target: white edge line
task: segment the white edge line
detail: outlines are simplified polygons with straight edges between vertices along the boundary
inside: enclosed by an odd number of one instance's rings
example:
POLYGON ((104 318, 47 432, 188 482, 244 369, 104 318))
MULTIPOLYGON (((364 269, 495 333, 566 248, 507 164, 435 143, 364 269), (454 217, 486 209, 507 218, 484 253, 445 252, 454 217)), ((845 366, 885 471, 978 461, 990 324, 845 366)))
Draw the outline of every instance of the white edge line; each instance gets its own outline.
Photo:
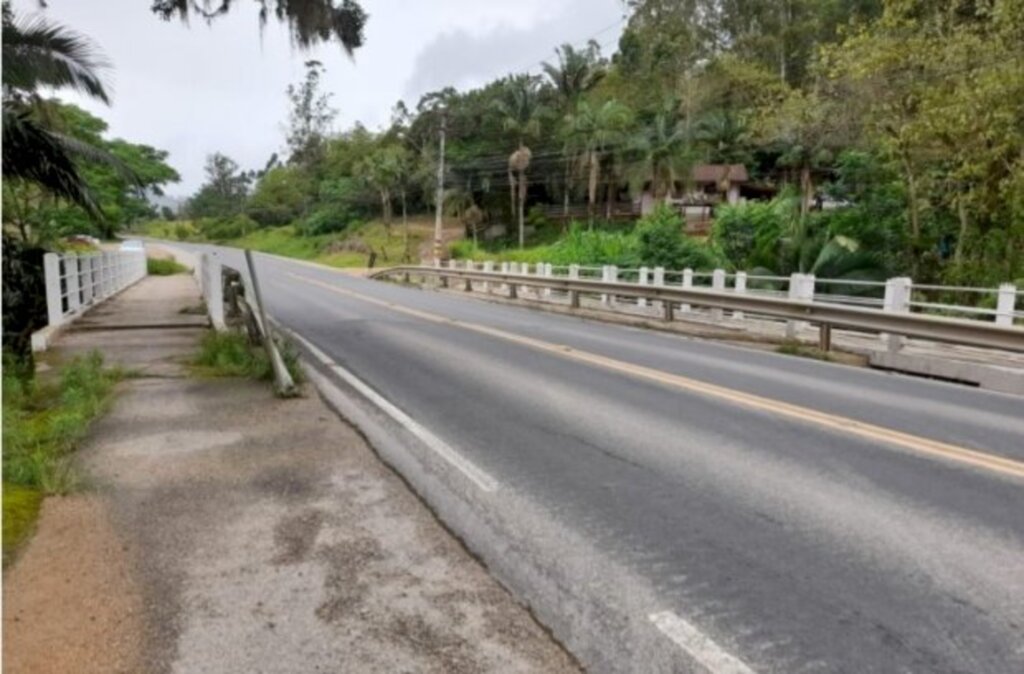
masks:
POLYGON ((278 328, 303 345, 319 361, 328 367, 336 374, 442 458, 462 473, 484 492, 495 492, 499 486, 495 479, 453 449, 443 441, 377 392, 351 372, 336 363, 320 349, 293 331, 285 328, 275 321, 278 328))
POLYGON ((701 665, 714 674, 755 674, 754 670, 742 661, 724 650, 708 636, 690 623, 671 611, 663 611, 650 614, 649 619, 658 629, 685 651, 701 665))

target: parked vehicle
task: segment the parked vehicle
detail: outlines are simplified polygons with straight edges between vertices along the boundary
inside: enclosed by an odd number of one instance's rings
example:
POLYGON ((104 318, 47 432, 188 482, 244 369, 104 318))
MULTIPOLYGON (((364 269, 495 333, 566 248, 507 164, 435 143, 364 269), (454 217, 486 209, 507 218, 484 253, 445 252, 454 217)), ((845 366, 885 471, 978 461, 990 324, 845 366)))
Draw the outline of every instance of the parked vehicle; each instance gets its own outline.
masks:
POLYGON ((137 251, 141 252, 144 251, 144 245, 142 241, 137 239, 129 239, 123 241, 120 246, 120 251, 124 252, 137 251))

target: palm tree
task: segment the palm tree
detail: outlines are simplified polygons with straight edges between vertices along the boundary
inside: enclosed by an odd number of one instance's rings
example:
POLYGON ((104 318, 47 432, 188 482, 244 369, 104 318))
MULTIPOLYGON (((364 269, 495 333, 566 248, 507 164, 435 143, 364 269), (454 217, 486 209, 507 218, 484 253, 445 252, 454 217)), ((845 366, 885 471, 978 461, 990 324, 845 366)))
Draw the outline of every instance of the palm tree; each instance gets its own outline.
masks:
MULTIPOLYGON (((594 88, 606 74, 600 60, 600 49, 596 41, 591 40, 585 49, 577 50, 570 44, 564 44, 555 50, 559 60, 557 65, 545 62, 542 66, 544 71, 558 95, 561 103, 561 113, 567 117, 573 113, 583 94, 594 88)), ((563 213, 568 218, 570 195, 571 162, 567 158, 565 162, 563 213)), ((566 128, 566 136, 571 135, 571 128, 566 128)), ((567 142, 566 151, 567 156, 569 148, 567 142)))
POLYGON ((111 164, 132 178, 131 172, 111 154, 48 128, 47 104, 36 92, 41 87, 73 89, 108 104, 109 98, 100 73, 108 64, 88 38, 42 18, 36 18, 23 21, 16 18, 8 3, 2 8, 3 70, 2 140, 3 144, 2 174, 4 178, 32 182, 54 195, 78 204, 94 217, 102 217, 101 212, 76 164, 77 159, 111 164))
POLYGON ((532 152, 526 144, 526 139, 538 137, 540 130, 540 121, 545 111, 539 99, 538 84, 537 79, 528 75, 520 75, 508 78, 502 96, 494 102, 495 109, 501 115, 503 128, 517 138, 518 148, 510 154, 508 161, 508 172, 512 209, 513 215, 518 214, 518 234, 520 248, 524 247, 525 239, 525 204, 527 193, 526 173, 532 158, 532 152))
POLYGON ((605 71, 601 66, 599 45, 592 39, 584 50, 576 50, 571 44, 564 44, 555 50, 559 60, 559 64, 555 65, 546 62, 542 64, 543 69, 563 102, 565 108, 570 109, 576 104, 581 96, 595 87, 605 75, 605 71))
POLYGON ((632 120, 632 112, 628 107, 614 100, 609 100, 599 107, 594 107, 586 101, 579 102, 574 113, 566 117, 570 133, 570 141, 575 150, 580 153, 588 175, 588 218, 592 228, 594 217, 596 199, 601 167, 610 148, 623 140, 627 129, 632 120))
POLYGON ((733 164, 746 164, 752 159, 748 147, 749 135, 746 127, 737 115, 729 111, 715 110, 703 116, 697 123, 693 138, 702 143, 707 151, 706 160, 710 163, 733 164))
POLYGON ((684 174, 687 167, 692 163, 689 138, 684 126, 679 120, 677 111, 671 107, 667 107, 656 114, 649 127, 641 132, 634 140, 634 150, 639 154, 638 173, 637 177, 644 181, 650 180, 655 199, 669 198, 674 195, 674 185, 679 175, 684 174))

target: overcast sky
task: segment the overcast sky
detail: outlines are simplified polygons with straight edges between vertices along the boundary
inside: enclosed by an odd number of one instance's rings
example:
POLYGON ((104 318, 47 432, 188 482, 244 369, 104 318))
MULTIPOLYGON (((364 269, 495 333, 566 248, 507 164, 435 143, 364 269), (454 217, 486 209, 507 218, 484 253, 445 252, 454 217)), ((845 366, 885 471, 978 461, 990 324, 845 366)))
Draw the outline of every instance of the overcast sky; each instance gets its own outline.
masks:
MULTIPOLYGON (((305 53, 292 48, 285 27, 271 21, 260 38, 254 1, 236 0, 234 11, 210 24, 194 19, 189 27, 177 21, 164 23, 149 11, 150 0, 50 0, 44 14, 94 39, 114 65, 108 77, 114 92, 112 107, 63 95, 108 121, 111 135, 169 150, 171 164, 183 175, 181 184, 169 186, 168 194, 186 196, 202 184, 204 156, 218 150, 234 158, 245 168, 261 168, 270 154, 283 147, 283 123, 287 115, 286 86, 303 78, 303 62, 314 57, 326 66, 325 84, 339 113, 336 125, 340 130, 359 120, 372 129, 388 122, 392 106, 401 98, 413 106, 422 93, 451 85, 465 90, 512 71, 538 71, 540 61, 554 59, 554 46, 564 42, 581 45, 592 36, 612 52, 621 31, 622 0, 361 0, 369 16, 365 44, 351 61, 336 44, 305 53)), ((37 0, 19 0, 14 5, 22 14, 38 11, 37 0)))

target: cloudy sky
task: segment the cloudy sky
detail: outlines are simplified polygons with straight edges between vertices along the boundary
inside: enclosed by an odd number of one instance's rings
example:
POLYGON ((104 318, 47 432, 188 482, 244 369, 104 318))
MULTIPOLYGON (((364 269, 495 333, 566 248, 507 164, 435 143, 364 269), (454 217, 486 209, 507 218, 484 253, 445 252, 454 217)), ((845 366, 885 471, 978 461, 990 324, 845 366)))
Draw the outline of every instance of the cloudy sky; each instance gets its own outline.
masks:
MULTIPOLYGON (((336 125, 342 129, 359 120, 372 129, 387 123, 396 100, 414 104, 422 93, 450 85, 466 89, 512 71, 538 71, 540 62, 554 57, 553 48, 564 41, 580 46, 592 37, 612 52, 622 28, 622 0, 361 0, 370 17, 365 34, 366 44, 351 61, 334 45, 303 53, 291 47, 285 27, 271 22, 260 37, 254 1, 236 0, 236 9, 211 25, 194 19, 190 25, 162 22, 148 10, 151 0, 49 0, 44 14, 95 39, 113 65, 108 77, 115 94, 112 107, 63 95, 109 121, 111 135, 169 150, 171 162, 183 176, 182 182, 167 189, 170 195, 188 196, 202 182, 204 157, 215 150, 226 153, 246 168, 262 167, 269 155, 283 147, 283 122, 287 115, 286 86, 303 78, 303 61, 315 57, 327 68, 325 84, 339 113, 336 125)), ((22 14, 38 11, 37 0, 19 0, 14 5, 22 14)))

